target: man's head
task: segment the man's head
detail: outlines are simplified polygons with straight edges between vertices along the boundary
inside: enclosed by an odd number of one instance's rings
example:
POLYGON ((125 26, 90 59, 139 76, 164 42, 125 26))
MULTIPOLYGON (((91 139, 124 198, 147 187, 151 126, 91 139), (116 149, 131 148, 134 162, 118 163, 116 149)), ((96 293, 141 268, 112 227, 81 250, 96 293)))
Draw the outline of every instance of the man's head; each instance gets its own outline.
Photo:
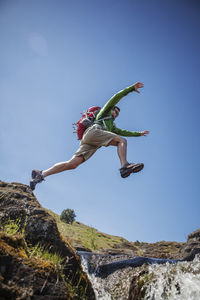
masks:
POLYGON ((118 116, 120 111, 120 108, 116 106, 114 106, 112 110, 112 115, 114 118, 115 120, 118 116))

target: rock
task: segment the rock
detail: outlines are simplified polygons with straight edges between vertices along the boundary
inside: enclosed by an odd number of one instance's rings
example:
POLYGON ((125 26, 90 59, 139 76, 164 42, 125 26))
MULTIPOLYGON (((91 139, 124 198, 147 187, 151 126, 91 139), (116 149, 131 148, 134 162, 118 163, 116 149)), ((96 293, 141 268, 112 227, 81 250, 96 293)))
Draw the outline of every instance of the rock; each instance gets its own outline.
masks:
POLYGON ((90 249, 82 246, 74 246, 74 247, 78 253, 80 251, 83 252, 92 252, 90 249))
POLYGON ((125 255, 134 256, 138 255, 138 249, 136 247, 132 246, 131 248, 129 247, 125 248, 124 246, 124 248, 120 248, 121 244, 119 247, 114 247, 110 249, 101 249, 94 252, 99 254, 106 255, 114 255, 112 256, 119 255, 125 255))
POLYGON ((158 258, 138 257, 134 257, 134 258, 123 260, 121 260, 110 263, 100 265, 97 271, 98 276, 102 277, 106 277, 110 274, 111 274, 117 270, 118 270, 130 267, 133 268, 139 267, 145 264, 157 264, 176 263, 180 260, 159 259, 158 258))
POLYGON ((128 241, 122 241, 119 245, 115 245, 112 249, 108 249, 107 252, 111 254, 112 253, 113 255, 118 254, 130 255, 134 256, 135 255, 139 255, 138 250, 139 250, 138 247, 137 247, 132 243, 128 241))
POLYGON ((196 254, 200 253, 200 229, 197 229, 197 230, 188 235, 187 241, 184 245, 180 250, 179 253, 179 257, 182 259, 190 261, 193 260, 196 254))
MULTIPOLYGON (((0 181, 0 214, 1 224, 8 222, 8 220, 12 220, 19 225, 19 229, 23 232, 24 239, 18 239, 18 244, 8 237, 4 236, 1 240, 1 259, 2 264, 1 271, 1 288, 6 297, 11 297, 6 299, 16 299, 17 291, 20 291, 20 289, 27 290, 27 297, 26 295, 19 299, 28 299, 33 296, 31 299, 40 299, 38 295, 45 295, 46 299, 72 299, 70 298, 52 298, 53 288, 58 291, 62 288, 58 286, 65 284, 58 282, 56 287, 56 279, 53 279, 53 275, 48 278, 45 276, 36 277, 36 267, 25 266, 24 258, 28 259, 26 251, 27 245, 36 246, 38 243, 47 248, 50 253, 57 253, 64 258, 63 268, 64 274, 73 285, 79 284, 80 289, 85 290, 85 295, 90 299, 94 299, 94 293, 90 283, 86 275, 82 270, 79 258, 75 251, 70 245, 60 234, 58 230, 57 225, 53 217, 41 206, 31 190, 29 186, 18 183, 7 183, 0 181), (41 284, 45 284, 47 288, 43 289, 43 293, 38 294, 35 287, 38 283, 38 290, 41 291, 41 284), (18 258, 11 249, 23 249, 20 253, 18 258), (52 292, 50 287, 52 280, 52 292), (36 282, 35 286, 32 282, 36 282), (21 279, 24 278, 24 283, 21 279), (47 294, 44 293, 47 289, 47 294), (21 273, 19 274, 19 269, 21 273)), ((22 292, 19 292, 21 296, 22 296, 22 292)))
POLYGON ((70 299, 70 291, 62 281, 57 282, 57 278, 50 265, 47 267, 37 264, 36 265, 36 260, 28 258, 26 251, 26 245, 22 236, 12 236, 1 232, 0 235, 0 266, 1 264, 0 273, 0 295, 1 295, 0 299, 7 299, 11 300, 20 299, 40 299, 45 296, 45 299, 70 299))
POLYGON ((145 299, 145 290, 143 287, 144 282, 143 278, 148 276, 148 267, 149 266, 145 265, 136 270, 135 274, 133 275, 132 282, 131 282, 129 291, 128 300, 140 300, 145 299))
POLYGON ((100 249, 94 252, 101 254, 106 255, 128 255, 133 257, 134 256, 141 256, 158 258, 163 259, 178 259, 179 257, 179 252, 181 248, 186 244, 182 242, 180 242, 160 241, 155 243, 135 242, 136 243, 126 241, 114 246, 113 248, 107 249, 100 249))
POLYGON ((151 243, 141 243, 141 245, 139 245, 139 247, 141 251, 142 256, 158 258, 163 259, 178 259, 179 257, 178 255, 181 247, 182 247, 186 244, 181 242, 159 241, 161 242, 151 243))

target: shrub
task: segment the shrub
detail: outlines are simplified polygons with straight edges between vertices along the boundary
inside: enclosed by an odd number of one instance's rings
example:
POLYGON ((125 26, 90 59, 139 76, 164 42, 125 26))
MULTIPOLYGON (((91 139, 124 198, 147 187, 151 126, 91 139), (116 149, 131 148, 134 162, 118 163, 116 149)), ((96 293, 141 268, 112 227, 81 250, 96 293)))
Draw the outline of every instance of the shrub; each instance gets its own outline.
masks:
POLYGON ((72 224, 73 222, 74 220, 75 222, 76 215, 73 209, 68 209, 70 208, 63 210, 60 216, 61 221, 62 221, 68 224, 72 224))

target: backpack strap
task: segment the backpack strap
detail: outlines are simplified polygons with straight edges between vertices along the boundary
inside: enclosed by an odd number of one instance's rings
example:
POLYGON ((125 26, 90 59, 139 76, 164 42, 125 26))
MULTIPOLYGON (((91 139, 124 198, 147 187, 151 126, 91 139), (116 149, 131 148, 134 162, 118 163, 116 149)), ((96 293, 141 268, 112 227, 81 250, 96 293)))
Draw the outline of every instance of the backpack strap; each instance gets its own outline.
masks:
POLYGON ((94 123, 98 122, 102 122, 104 126, 103 127, 103 128, 107 129, 107 127, 105 121, 106 120, 112 119, 113 117, 111 114, 110 116, 102 118, 102 119, 95 120, 94 123))

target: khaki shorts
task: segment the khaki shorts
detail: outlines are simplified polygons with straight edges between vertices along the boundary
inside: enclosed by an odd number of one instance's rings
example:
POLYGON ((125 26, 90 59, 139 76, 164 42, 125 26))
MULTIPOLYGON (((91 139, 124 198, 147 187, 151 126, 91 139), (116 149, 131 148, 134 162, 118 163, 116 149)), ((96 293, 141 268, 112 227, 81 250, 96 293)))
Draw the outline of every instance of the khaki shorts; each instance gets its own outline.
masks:
POLYGON ((81 141, 80 142, 80 146, 79 148, 74 155, 75 156, 79 156, 83 155, 84 159, 87 160, 102 146, 103 146, 107 147, 112 140, 117 136, 116 134, 102 129, 97 125, 93 125, 93 126, 88 128, 85 132, 81 141))

